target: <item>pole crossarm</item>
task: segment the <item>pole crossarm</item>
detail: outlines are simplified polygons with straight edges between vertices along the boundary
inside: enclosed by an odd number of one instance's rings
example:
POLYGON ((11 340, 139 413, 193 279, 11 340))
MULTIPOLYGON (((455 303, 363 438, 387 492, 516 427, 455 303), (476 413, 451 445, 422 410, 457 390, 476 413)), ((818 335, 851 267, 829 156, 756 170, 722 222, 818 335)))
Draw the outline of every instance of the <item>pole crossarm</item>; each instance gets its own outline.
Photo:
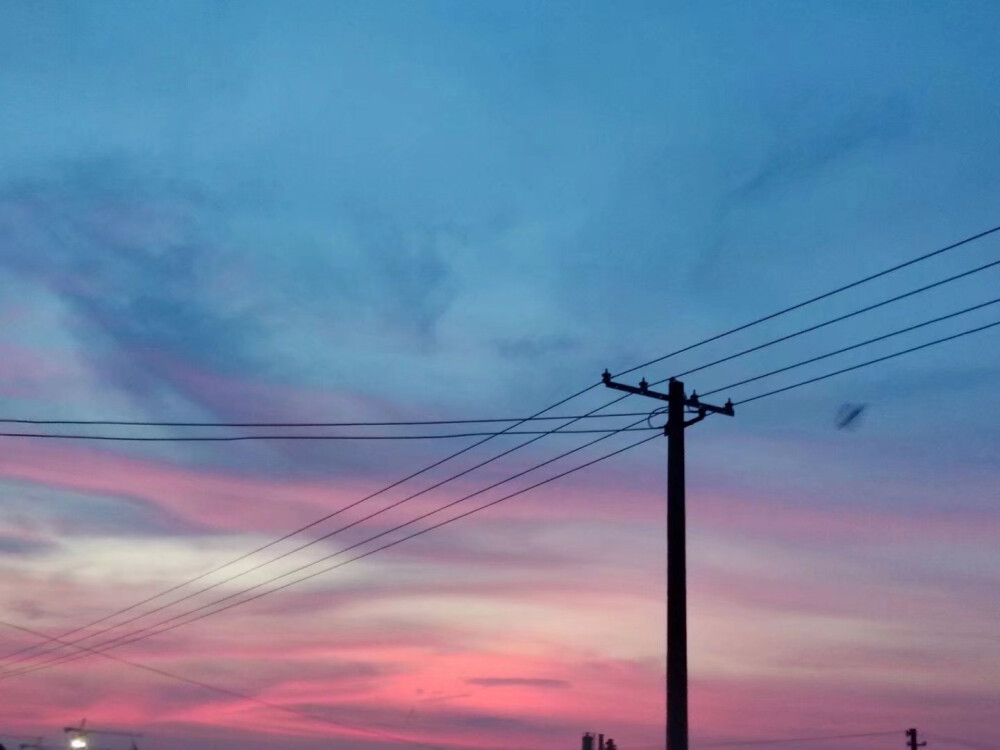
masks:
MULTIPOLYGON (((641 395, 670 402, 669 394, 651 390, 643 377, 638 386, 633 386, 613 381, 610 371, 605 370, 602 375, 602 381, 607 387, 637 395, 641 395)), ((691 396, 684 399, 684 406, 696 410, 700 416, 696 419, 691 421, 690 425, 700 420, 708 413, 714 413, 735 417, 734 406, 730 398, 723 406, 712 405, 701 401, 695 391, 691 396)))

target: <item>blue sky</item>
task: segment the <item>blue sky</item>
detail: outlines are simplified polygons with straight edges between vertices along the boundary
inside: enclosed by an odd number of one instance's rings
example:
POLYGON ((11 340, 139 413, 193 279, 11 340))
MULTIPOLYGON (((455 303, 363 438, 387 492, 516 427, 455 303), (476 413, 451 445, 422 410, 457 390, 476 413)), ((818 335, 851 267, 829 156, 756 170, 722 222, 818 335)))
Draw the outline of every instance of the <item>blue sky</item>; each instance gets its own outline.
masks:
MULTIPOLYGON (((760 3, 6 3, 0 15, 0 409, 6 417, 178 420, 370 420, 525 416, 595 381, 605 366, 615 372, 998 224, 1000 12, 992 3, 760 3)), ((984 707, 999 699, 1000 657, 989 640, 997 614, 997 329, 752 404, 696 428, 690 442, 694 736, 705 739, 795 736, 810 728, 910 726, 918 715, 947 733, 995 743, 984 707), (869 404, 858 430, 835 431, 835 413, 845 401, 869 404), (857 665, 858 690, 835 662, 857 665)), ((302 619, 259 605, 254 618, 220 617, 121 651, 278 702, 350 714, 448 747, 550 746, 602 728, 637 747, 660 743, 663 449, 648 447, 396 549, 349 579, 322 578, 281 600, 302 619), (617 714, 585 671, 595 669, 632 707, 617 714), (315 659, 330 659, 329 673, 303 686, 288 676, 315 659), (426 725, 406 724, 407 702, 433 699, 426 725), (211 658, 212 645, 245 638, 246 651, 211 658), (520 624, 503 648, 491 623, 511 619, 520 624), (292 634, 287 652, 266 644, 274 631, 292 634), (365 685, 351 701, 341 691, 361 674, 365 685), (627 648, 611 643, 620 629, 636 633, 627 648), (322 633, 345 631, 341 652, 322 633), (269 652, 269 669, 246 667, 269 652)), ((0 466, 2 602, 24 624, 54 633, 195 575, 446 455, 442 444, 89 444, 7 440, 0 466)), ((87 661, 23 677, 22 701, 0 719, 32 733, 85 713, 96 721, 147 725, 185 745, 265 730, 310 745, 298 721, 87 661)), ((701 392, 993 298, 998 285, 995 269, 687 378, 701 392)), ((997 259, 996 235, 628 377, 655 380, 997 259)), ((718 396, 743 397, 997 319, 996 306, 718 396)), ((579 443, 547 440, 419 502, 452 499, 579 443)), ((609 400, 598 390, 561 408, 575 415, 609 400)), ((455 463, 455 471, 490 456, 486 446, 455 463)))

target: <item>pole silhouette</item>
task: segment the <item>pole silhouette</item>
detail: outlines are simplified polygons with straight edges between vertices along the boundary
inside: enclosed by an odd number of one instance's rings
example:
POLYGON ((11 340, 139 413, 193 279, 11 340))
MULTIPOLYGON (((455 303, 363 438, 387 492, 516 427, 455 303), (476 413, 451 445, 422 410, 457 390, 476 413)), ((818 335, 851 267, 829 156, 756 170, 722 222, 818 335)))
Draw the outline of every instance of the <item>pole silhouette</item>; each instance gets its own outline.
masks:
POLYGON ((666 730, 667 750, 688 750, 688 680, 687 657, 685 451, 684 431, 688 427, 701 421, 710 413, 734 416, 733 403, 729 401, 721 407, 701 402, 695 392, 687 398, 682 381, 671 378, 667 394, 650 390, 644 378, 637 387, 614 382, 606 369, 602 377, 605 385, 610 388, 666 401, 668 405, 668 420, 664 430, 668 440, 667 492, 667 627, 666 730), (685 418, 688 413, 696 414, 690 419, 685 418))
POLYGON ((918 730, 915 728, 909 728, 906 732, 909 750, 918 750, 918 748, 928 745, 926 741, 918 742, 918 730))

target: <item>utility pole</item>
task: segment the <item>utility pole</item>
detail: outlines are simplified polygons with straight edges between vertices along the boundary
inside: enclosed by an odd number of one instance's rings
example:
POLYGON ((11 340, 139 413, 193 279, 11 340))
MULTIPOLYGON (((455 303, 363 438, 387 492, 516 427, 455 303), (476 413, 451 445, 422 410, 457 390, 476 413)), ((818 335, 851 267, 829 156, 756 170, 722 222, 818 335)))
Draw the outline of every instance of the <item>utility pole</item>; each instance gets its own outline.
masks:
POLYGON ((646 381, 642 379, 637 387, 614 382, 606 369, 601 378, 607 387, 668 402, 668 420, 664 430, 668 440, 667 501, 667 679, 666 683, 667 705, 667 750, 688 750, 687 612, 686 607, 685 456, 684 429, 702 420, 710 413, 735 416, 731 400, 721 407, 701 402, 696 393, 686 397, 683 383, 671 377, 667 394, 650 390, 646 381), (685 419, 687 413, 696 414, 692 419, 685 419))
POLYGON ((916 750, 927 745, 927 741, 918 742, 918 730, 915 728, 911 728, 906 731, 907 741, 910 750, 916 750))

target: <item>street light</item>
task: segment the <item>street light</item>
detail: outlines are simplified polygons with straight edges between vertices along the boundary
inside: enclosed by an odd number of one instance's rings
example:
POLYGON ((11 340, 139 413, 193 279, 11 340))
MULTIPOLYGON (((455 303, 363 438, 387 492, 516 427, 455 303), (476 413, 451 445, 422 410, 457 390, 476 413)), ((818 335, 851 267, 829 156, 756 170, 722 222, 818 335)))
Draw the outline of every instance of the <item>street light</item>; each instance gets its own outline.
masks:
POLYGON ((86 719, 84 718, 78 727, 64 727, 64 732, 73 734, 68 744, 72 750, 85 750, 88 746, 87 737, 85 729, 86 725, 86 719))
POLYGON ((87 725, 85 718, 79 726, 74 726, 64 727, 64 731, 72 736, 69 742, 70 750, 86 750, 89 746, 89 735, 92 734, 128 737, 133 739, 133 746, 135 746, 134 739, 144 736, 138 733, 123 732, 95 729, 87 725))

